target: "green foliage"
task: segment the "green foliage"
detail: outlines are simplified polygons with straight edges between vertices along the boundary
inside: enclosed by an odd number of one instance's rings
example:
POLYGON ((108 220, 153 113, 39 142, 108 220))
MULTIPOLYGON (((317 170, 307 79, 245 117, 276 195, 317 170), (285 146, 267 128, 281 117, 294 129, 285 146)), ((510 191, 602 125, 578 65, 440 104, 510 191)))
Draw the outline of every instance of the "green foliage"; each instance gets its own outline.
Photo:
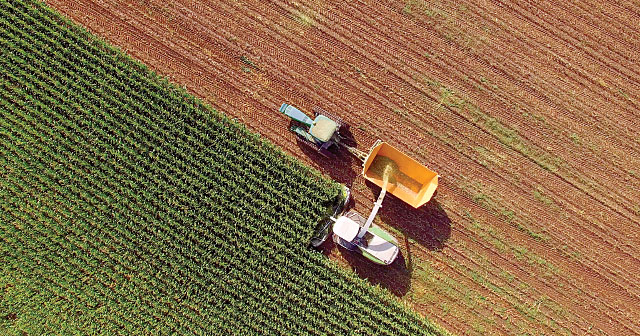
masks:
POLYGON ((316 222, 338 195, 339 187, 286 155, 239 124, 214 111, 134 61, 83 31, 37 1, 0 1, 0 268, 0 334, 13 334, 268 334, 376 334, 397 335, 440 334, 439 330, 383 292, 338 267, 307 247, 316 222))

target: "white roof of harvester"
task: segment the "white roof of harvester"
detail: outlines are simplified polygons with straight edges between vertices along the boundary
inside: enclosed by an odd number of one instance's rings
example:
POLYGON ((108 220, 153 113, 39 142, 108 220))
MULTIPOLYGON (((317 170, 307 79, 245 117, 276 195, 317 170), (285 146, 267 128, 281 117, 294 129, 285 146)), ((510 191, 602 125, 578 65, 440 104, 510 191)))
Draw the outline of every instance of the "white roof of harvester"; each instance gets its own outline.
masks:
POLYGON ((394 260, 397 255, 399 251, 398 247, 392 243, 372 233, 372 236, 368 242, 368 247, 364 248, 368 253, 388 264, 394 260))
POLYGON ((357 235, 360 229, 360 225, 346 216, 340 216, 336 221, 333 227, 333 232, 341 238, 351 243, 357 235))

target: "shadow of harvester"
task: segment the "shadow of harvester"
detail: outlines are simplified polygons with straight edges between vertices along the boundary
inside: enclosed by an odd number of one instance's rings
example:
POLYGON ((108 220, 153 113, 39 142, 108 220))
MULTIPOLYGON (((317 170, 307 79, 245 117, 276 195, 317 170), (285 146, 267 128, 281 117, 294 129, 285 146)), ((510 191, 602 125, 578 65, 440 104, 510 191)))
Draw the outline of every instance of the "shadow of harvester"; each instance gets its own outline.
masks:
MULTIPOLYGON (((330 237, 320 248, 325 255, 329 255, 337 248, 341 256, 360 278, 368 280, 371 284, 378 285, 388 290, 395 295, 401 297, 407 294, 411 286, 411 276, 414 268, 411 249, 412 241, 430 250, 440 250, 451 235, 451 221, 436 199, 431 199, 428 203, 417 209, 407 204, 394 196, 388 195, 385 199, 378 215, 382 221, 396 230, 402 232, 403 236, 395 235, 399 245, 403 250, 392 264, 387 266, 375 264, 358 253, 336 246, 330 237)), ((381 188, 372 183, 367 183, 376 197, 379 193, 381 188)))
MULTIPOLYGON (((406 255, 400 254, 391 265, 384 266, 373 263, 358 253, 336 247, 330 237, 320 248, 325 255, 329 255, 337 248, 342 257, 360 278, 366 279, 373 284, 377 284, 398 296, 404 296, 410 288, 411 274, 413 267, 410 244, 414 242, 430 250, 440 250, 451 234, 451 221, 436 199, 431 199, 428 203, 416 209, 392 195, 388 194, 378 215, 383 222, 401 232, 405 236, 397 236, 400 246, 404 248, 406 255)), ((353 168, 355 158, 344 149, 332 148, 333 157, 327 158, 320 154, 315 146, 310 146, 298 140, 299 147, 310 159, 317 163, 321 171, 337 181, 346 185, 351 188, 354 180, 361 175, 361 171, 353 168)), ((372 192, 375 200, 381 191, 380 187, 367 180, 366 184, 372 192)), ((348 132, 346 144, 355 145, 352 135, 348 132)), ((373 202, 368 207, 373 207, 373 202)))

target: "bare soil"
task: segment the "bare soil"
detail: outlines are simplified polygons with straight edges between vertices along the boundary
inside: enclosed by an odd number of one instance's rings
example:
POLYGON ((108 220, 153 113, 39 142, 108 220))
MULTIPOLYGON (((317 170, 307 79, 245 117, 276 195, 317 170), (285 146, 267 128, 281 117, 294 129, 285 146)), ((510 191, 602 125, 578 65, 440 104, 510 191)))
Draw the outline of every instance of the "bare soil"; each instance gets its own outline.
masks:
POLYGON ((397 236, 404 250, 399 261, 388 267, 376 266, 327 242, 324 252, 372 283, 381 285, 431 319, 457 334, 578 334, 625 335, 640 334, 640 69, 640 5, 627 1, 474 1, 307 1, 102 0, 46 0, 48 4, 221 110, 241 121, 288 152, 352 188, 356 209, 366 216, 381 189, 361 178, 359 161, 342 152, 332 162, 301 146, 288 130, 289 120, 276 110, 283 101, 311 114, 312 106, 320 106, 347 122, 359 149, 367 150, 377 138, 383 139, 443 176, 435 199, 417 210, 391 196, 386 198, 377 223, 397 236))

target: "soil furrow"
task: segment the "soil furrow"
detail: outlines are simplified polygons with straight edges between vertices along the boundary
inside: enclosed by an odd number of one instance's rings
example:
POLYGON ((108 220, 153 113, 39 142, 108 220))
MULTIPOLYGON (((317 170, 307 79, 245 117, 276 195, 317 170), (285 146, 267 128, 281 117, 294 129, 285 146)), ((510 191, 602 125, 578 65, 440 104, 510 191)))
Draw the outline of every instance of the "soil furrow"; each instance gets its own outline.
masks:
MULTIPOLYGON (((597 171, 602 172, 602 169, 600 168, 599 167, 597 171)), ((639 189, 636 188, 634 189, 630 189, 633 190, 637 191, 639 189)), ((634 179, 635 179, 635 178, 634 177, 634 179)), ((615 188, 614 187, 614 189, 615 189, 615 188)), ((608 192, 608 191, 607 190, 607 192, 608 192)), ((606 193, 605 192, 605 194, 606 194, 606 193)))

